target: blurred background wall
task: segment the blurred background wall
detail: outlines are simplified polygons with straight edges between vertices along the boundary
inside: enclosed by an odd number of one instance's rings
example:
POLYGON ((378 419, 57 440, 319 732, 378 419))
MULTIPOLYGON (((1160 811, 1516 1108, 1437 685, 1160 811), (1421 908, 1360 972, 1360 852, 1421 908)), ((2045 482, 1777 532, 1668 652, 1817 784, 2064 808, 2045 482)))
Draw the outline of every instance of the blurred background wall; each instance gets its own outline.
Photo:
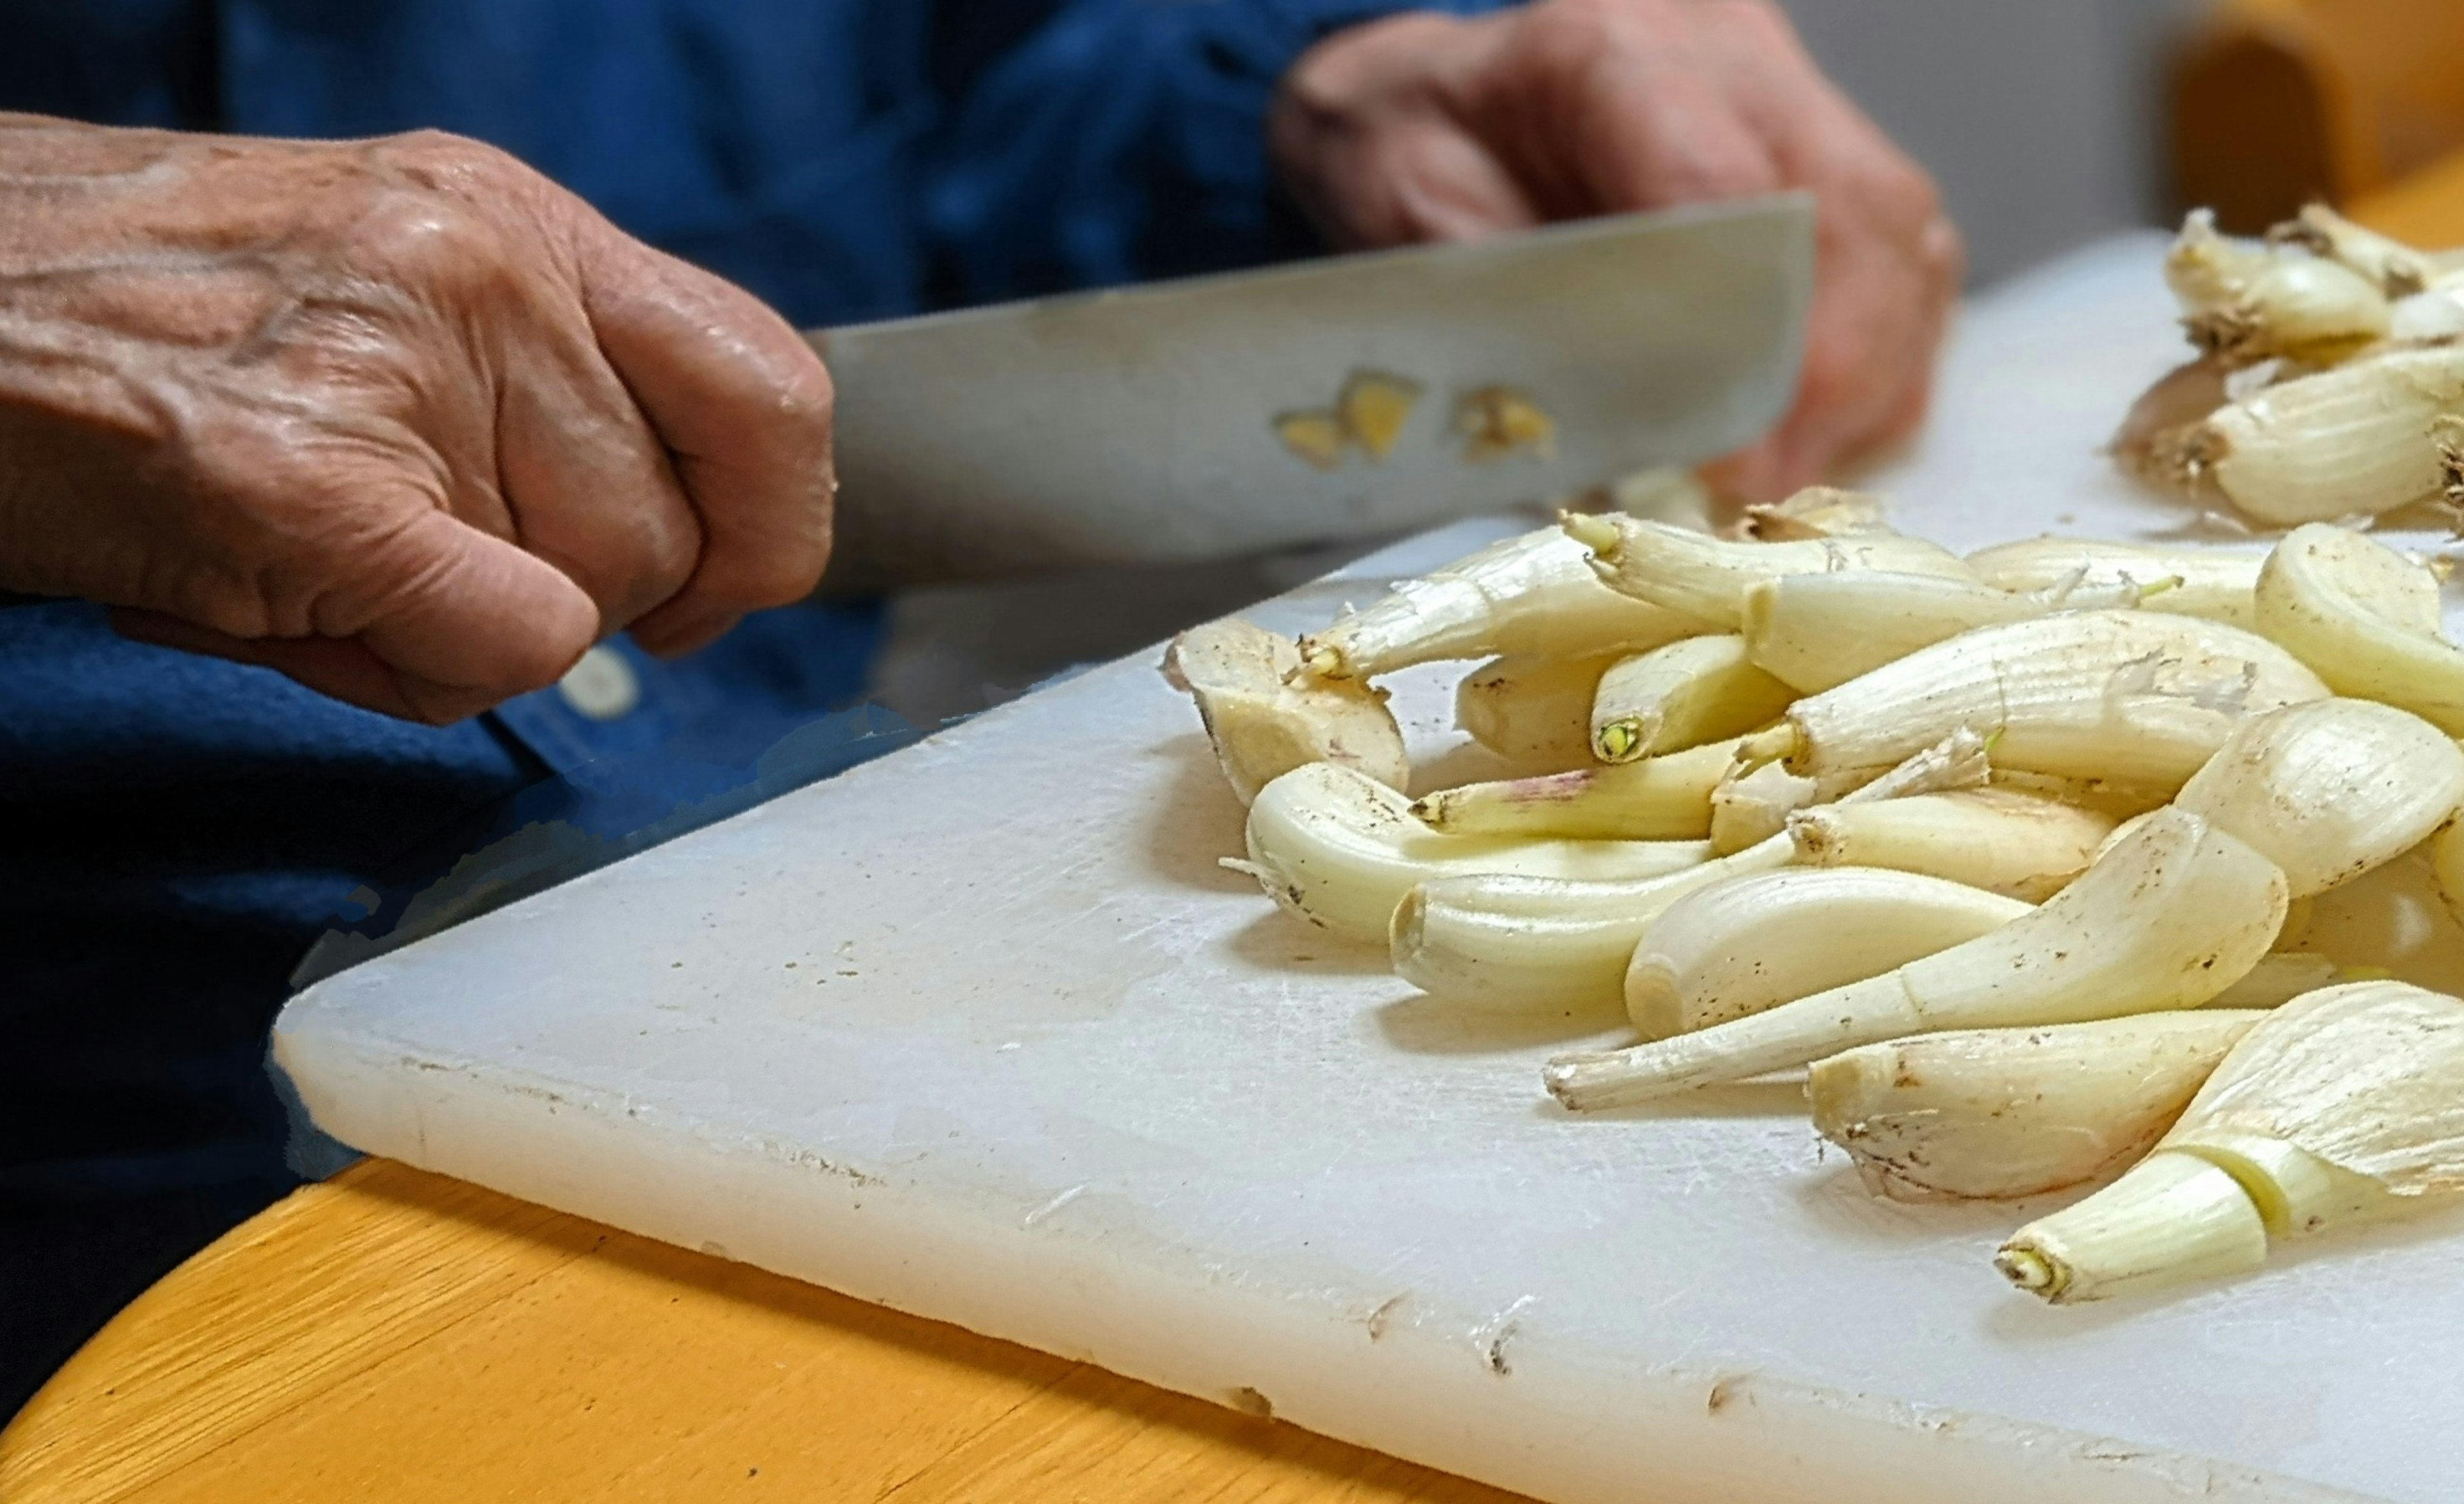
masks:
POLYGON ((1971 250, 1971 282, 1980 286, 2103 233, 2161 219, 2171 196, 2164 154, 2163 74, 2167 49, 2185 21, 2205 8, 2198 0, 1782 0, 1818 63, 1889 133, 1937 178, 1971 250))

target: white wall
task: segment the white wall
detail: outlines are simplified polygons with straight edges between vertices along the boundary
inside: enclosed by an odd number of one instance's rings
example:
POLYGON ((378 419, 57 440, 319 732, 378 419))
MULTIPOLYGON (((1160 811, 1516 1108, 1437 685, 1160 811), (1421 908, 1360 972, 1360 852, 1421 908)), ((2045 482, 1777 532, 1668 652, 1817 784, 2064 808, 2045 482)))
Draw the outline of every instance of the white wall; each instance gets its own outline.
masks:
POLYGON ((1973 282, 1986 283, 2115 228, 2153 221, 2163 203, 2160 67, 2164 45, 2194 0, 1782 0, 1824 69, 1937 178, 1970 247, 1973 282))

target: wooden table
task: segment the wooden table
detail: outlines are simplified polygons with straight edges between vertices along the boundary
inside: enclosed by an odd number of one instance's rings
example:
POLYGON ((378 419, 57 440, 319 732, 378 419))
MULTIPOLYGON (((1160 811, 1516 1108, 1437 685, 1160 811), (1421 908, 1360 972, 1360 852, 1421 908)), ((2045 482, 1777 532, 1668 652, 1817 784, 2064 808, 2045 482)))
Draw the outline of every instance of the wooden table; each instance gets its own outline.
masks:
POLYGON ((1331 1500, 1511 1504, 1513 1495, 1133 1382, 385 1161, 365 1161, 333 1182, 301 1190, 198 1254, 125 1311, 52 1381, 0 1437, 0 1498, 14 1504, 158 1504, 544 1500, 1044 1501, 1331 1500))

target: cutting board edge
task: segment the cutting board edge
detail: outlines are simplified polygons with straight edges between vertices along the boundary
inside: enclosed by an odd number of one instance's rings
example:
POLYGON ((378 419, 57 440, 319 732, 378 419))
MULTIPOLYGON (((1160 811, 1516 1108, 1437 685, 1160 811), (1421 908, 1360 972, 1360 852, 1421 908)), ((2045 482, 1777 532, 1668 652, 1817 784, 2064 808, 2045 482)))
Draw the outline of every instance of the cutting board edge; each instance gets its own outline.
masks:
POLYGON ((716 1130, 655 1123, 650 1152, 631 1142, 627 1184, 568 1171, 628 1162, 600 1150, 627 1104, 496 1066, 429 1058, 407 1040, 380 1051, 322 1032, 313 998, 287 1008, 275 1031, 274 1058, 319 1129, 354 1147, 623 1228, 1240 1409, 1261 1408, 1316 1432, 1560 1504, 1781 1504, 1819 1495, 1829 1504, 2167 1504, 2190 1499, 2263 1504, 2389 1504, 2387 1500, 2245 1467, 2002 1417, 1884 1401, 1763 1373, 1640 1362, 1551 1334, 1538 1315, 1402 1312, 1303 1279, 1226 1291, 1191 1251, 1156 1245, 1126 1250, 1116 1228, 1075 1228, 1053 1202, 974 1205, 963 1217, 874 1173, 810 1150, 748 1152, 744 1135, 711 1171, 716 1130), (417 1092, 420 1076, 444 1072, 492 1083, 502 1117, 472 1111, 468 1096, 417 1092), (642 1212, 637 1181, 663 1158, 683 1196, 664 1218, 642 1212), (1099 1289, 1087 1282, 1089 1239, 1111 1277, 1099 1289))

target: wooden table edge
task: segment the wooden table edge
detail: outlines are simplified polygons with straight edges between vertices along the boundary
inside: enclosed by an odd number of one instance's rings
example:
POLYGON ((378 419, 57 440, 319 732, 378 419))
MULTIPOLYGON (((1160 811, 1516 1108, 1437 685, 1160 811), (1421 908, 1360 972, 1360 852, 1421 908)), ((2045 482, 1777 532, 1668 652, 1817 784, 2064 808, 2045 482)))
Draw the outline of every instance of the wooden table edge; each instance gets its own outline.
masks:
POLYGON ((172 1500, 724 1497, 1077 1500, 1342 1498, 1508 1504, 1515 1496, 1318 1435, 593 1223, 387 1161, 371 1160, 285 1199, 189 1259, 113 1319, 0 1432, 0 1496, 16 1504, 166 1504, 172 1500))

